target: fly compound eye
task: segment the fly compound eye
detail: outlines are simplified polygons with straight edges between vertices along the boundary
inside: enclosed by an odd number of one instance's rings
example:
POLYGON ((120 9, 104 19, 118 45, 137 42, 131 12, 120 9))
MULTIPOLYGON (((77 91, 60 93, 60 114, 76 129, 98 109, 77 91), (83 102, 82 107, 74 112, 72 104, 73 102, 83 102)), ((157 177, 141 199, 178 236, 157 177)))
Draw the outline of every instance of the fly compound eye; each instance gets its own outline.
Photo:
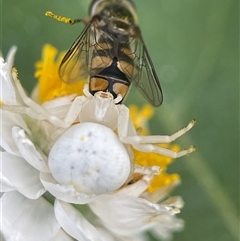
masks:
POLYGON ((129 156, 124 146, 115 133, 108 127, 98 124, 85 122, 72 126, 55 142, 50 152, 48 162, 50 170, 53 176, 60 184, 65 185, 72 186, 76 192, 84 193, 90 197, 114 191, 121 187, 127 180, 131 172, 131 164, 129 156), (112 151, 108 151, 110 147, 112 151))

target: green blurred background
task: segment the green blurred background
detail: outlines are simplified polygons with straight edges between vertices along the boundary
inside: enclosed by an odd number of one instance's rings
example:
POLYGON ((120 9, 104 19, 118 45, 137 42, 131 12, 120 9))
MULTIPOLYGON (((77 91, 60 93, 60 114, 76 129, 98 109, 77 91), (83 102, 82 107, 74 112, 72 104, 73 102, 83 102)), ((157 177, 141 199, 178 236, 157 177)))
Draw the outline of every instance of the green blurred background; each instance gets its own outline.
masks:
MULTIPOLYGON (((239 2, 232 0, 148 0, 135 0, 139 18, 139 23, 149 52, 161 81, 164 95, 164 104, 156 110, 155 117, 149 122, 152 134, 171 134, 185 125, 193 118, 197 119, 197 124, 191 131, 177 141, 184 148, 194 143, 198 151, 190 155, 176 160, 168 172, 178 172, 182 178, 182 183, 174 193, 182 196, 186 205, 179 216, 185 220, 186 226, 184 232, 174 234, 174 240, 181 241, 235 241, 239 239, 239 147, 239 2)), ((83 28, 81 24, 70 26, 53 20, 44 16, 45 11, 50 10, 55 13, 73 18, 81 18, 87 16, 90 0, 6 0, 1 2, 2 9, 1 28, 1 48, 5 57, 12 44, 18 46, 15 64, 18 69, 21 80, 26 89, 30 91, 36 83, 34 76, 34 64, 41 56, 41 48, 46 43, 50 43, 62 50, 67 50, 83 28)), ((125 103, 143 105, 147 103, 133 87, 125 103)))

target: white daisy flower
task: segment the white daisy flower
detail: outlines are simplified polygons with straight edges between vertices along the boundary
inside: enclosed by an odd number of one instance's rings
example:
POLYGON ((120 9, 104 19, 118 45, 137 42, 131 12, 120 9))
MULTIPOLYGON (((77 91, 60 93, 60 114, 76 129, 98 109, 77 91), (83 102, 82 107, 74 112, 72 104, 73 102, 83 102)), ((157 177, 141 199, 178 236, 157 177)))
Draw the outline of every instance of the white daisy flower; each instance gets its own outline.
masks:
MULTIPOLYGON (((172 158, 160 156, 159 153, 174 157, 180 156, 192 152, 194 148, 178 152, 178 147, 174 146, 170 149, 162 146, 140 143, 142 137, 136 135, 136 129, 132 127, 131 132, 135 137, 124 136, 125 125, 121 118, 117 108, 128 112, 128 108, 123 105, 116 106, 114 100, 103 97, 101 93, 94 97, 82 92, 84 81, 68 86, 61 82, 57 74, 58 60, 55 64, 56 49, 48 45, 44 49, 43 60, 37 64, 37 70, 36 75, 39 79, 39 83, 32 94, 32 98, 27 97, 18 79, 16 69, 12 67, 16 48, 11 49, 6 61, 1 58, 1 141, 1 190, 2 194, 1 201, 2 216, 1 233, 5 240, 43 241, 64 240, 89 240, 94 241, 105 240, 146 240, 145 231, 151 230, 155 236, 165 239, 171 238, 172 232, 183 229, 183 221, 174 215, 180 212, 183 204, 181 197, 169 197, 169 193, 179 182, 179 176, 175 174, 170 175, 165 173, 166 167, 171 162, 172 158), (97 118, 102 114, 103 108, 97 115, 91 107, 93 103, 113 103, 112 112, 105 118, 97 118), (117 127, 118 136, 114 131, 117 127)), ((142 120, 135 118, 137 114, 136 107, 131 107, 130 112, 134 121, 145 123, 152 110, 147 107, 140 112, 138 116, 142 116, 142 120)), ((169 142, 184 134, 194 125, 192 121, 186 128, 169 137, 169 142)), ((149 143, 156 143, 167 138, 146 136, 142 138, 149 143)))

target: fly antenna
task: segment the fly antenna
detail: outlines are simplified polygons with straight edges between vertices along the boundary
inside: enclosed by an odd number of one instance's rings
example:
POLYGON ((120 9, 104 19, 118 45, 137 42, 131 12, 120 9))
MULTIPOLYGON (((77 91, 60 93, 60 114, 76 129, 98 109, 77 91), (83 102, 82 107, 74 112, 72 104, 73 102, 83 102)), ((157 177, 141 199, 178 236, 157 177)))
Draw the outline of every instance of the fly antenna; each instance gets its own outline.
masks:
POLYGON ((84 21, 83 19, 76 19, 74 20, 70 18, 58 15, 55 14, 50 11, 48 11, 45 13, 45 17, 46 16, 50 17, 58 21, 63 22, 67 24, 73 25, 73 24, 81 22, 85 22, 84 21))

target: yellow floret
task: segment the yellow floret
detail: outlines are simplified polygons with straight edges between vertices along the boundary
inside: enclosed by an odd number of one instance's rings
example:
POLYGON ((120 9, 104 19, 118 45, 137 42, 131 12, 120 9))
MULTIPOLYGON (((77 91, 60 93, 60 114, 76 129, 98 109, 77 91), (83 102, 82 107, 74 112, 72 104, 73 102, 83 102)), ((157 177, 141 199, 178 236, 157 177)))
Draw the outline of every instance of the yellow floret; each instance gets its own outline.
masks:
MULTIPOLYGON (((142 166, 158 166, 162 169, 159 175, 155 176, 152 182, 148 188, 148 192, 153 192, 157 190, 162 187, 169 185, 174 182, 175 182, 181 178, 178 174, 170 174, 166 173, 168 165, 172 163, 173 159, 169 157, 163 156, 156 153, 149 153, 141 152, 137 150, 133 149, 134 157, 135 164, 142 166)), ((177 146, 171 146, 161 145, 161 147, 166 147, 172 150, 177 150, 180 148, 177 146)))
POLYGON ((87 80, 80 80, 74 83, 70 84, 64 83, 58 74, 58 70, 62 59, 64 55, 64 53, 59 54, 58 58, 56 58, 57 54, 57 49, 49 44, 46 44, 43 48, 42 55, 42 59, 36 63, 36 68, 35 77, 38 78, 39 83, 38 86, 38 90, 39 102, 42 103, 52 100, 58 97, 66 96, 71 94, 82 95, 83 93, 83 87, 87 80))
POLYGON ((136 105, 130 105, 129 108, 130 113, 130 117, 133 122, 134 125, 137 130, 140 128, 141 128, 140 134, 145 135, 149 133, 147 124, 148 120, 152 117, 154 113, 154 109, 149 105, 147 105, 143 106, 140 110, 136 105))

